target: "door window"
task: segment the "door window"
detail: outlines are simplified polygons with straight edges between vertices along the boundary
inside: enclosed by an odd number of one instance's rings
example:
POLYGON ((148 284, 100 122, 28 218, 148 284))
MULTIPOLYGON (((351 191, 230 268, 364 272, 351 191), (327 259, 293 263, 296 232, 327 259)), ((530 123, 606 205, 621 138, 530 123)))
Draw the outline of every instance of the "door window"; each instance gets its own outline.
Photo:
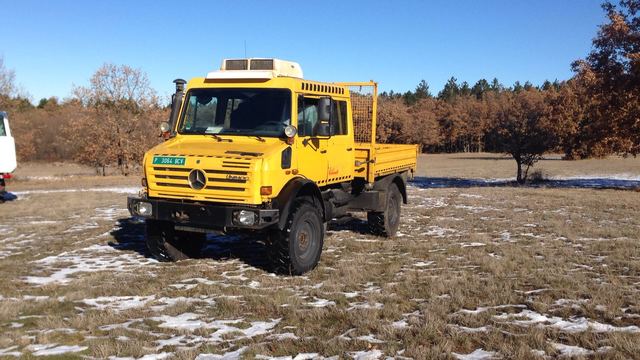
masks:
POLYGON ((348 135, 347 110, 347 105, 346 101, 340 101, 334 100, 333 103, 332 117, 331 121, 332 127, 332 135, 348 135))
POLYGON ((298 109, 298 133, 301 137, 310 136, 317 136, 318 126, 319 123, 318 118, 318 99, 312 98, 301 97, 299 98, 298 109))

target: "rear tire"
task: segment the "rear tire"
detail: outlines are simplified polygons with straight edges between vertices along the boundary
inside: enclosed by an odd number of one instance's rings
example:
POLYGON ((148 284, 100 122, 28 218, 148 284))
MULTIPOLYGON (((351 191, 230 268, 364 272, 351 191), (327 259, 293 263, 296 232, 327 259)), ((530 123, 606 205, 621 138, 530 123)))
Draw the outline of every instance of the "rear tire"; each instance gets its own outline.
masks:
POLYGON ((391 183, 387 191, 387 202, 385 210, 382 212, 377 212, 371 211, 367 213, 368 224, 371 232, 377 235, 387 237, 393 237, 396 235, 400 221, 402 196, 396 183, 391 183))
POLYGON ((152 256, 160 261, 176 261, 200 257, 201 251, 206 241, 206 235, 202 233, 196 233, 180 231, 175 231, 173 223, 165 221, 151 220, 146 220, 146 244, 148 249, 152 256))
POLYGON ((304 197, 295 199, 283 230, 275 229, 269 233, 269 256, 274 272, 282 274, 301 275, 313 269, 317 266, 321 255, 325 233, 325 225, 318 206, 311 198, 304 197))

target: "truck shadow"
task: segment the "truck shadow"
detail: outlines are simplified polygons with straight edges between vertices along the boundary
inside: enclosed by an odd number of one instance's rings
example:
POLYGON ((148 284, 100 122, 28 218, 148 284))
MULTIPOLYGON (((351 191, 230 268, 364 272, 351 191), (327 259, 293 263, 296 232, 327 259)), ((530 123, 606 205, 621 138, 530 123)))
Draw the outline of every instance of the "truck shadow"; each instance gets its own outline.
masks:
MULTIPOLYGON (((201 253, 199 258, 204 259, 210 259, 220 261, 238 259, 246 264, 266 271, 270 271, 266 248, 265 244, 254 236, 243 234, 232 234, 220 236, 208 234, 207 237, 207 242, 201 253)), ((132 217, 118 219, 116 227, 110 233, 114 240, 108 243, 112 248, 123 251, 132 251, 149 258, 153 258, 147 249, 145 239, 145 225, 144 220, 132 217)))
POLYGON ((365 235, 372 235, 371 231, 368 226, 368 222, 365 220, 357 218, 352 215, 349 215, 342 218, 333 220, 328 223, 326 236, 330 236, 336 232, 347 231, 365 235))
POLYGON ((511 179, 481 179, 459 178, 435 177, 415 177, 409 184, 421 188, 460 188, 483 187, 518 187, 541 188, 561 188, 600 189, 635 190, 640 189, 640 180, 626 179, 620 179, 601 177, 594 177, 555 179, 545 179, 531 182, 521 185, 511 179))

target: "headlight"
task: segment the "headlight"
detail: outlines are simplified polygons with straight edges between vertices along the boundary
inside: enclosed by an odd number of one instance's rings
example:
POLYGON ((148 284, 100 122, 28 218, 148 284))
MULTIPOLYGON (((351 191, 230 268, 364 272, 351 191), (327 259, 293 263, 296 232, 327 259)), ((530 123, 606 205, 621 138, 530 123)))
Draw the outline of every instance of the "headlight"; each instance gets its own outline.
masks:
POLYGON ((151 216, 152 214, 152 204, 147 202, 139 202, 137 205, 137 213, 142 216, 151 216))
POLYGON ((255 224, 256 222, 256 216, 255 212, 248 210, 242 210, 234 212, 234 222, 241 225, 247 226, 251 226, 255 224))

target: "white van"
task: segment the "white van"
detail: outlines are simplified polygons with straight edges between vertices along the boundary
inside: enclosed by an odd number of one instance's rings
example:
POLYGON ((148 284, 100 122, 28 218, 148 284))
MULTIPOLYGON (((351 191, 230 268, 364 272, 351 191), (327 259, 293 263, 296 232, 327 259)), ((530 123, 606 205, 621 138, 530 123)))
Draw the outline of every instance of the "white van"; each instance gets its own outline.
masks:
POLYGON ((14 138, 12 137, 9 125, 9 120, 7 114, 4 112, 0 112, 0 202, 2 201, 5 190, 5 179, 11 178, 11 172, 13 172, 17 166, 15 146, 14 138))

